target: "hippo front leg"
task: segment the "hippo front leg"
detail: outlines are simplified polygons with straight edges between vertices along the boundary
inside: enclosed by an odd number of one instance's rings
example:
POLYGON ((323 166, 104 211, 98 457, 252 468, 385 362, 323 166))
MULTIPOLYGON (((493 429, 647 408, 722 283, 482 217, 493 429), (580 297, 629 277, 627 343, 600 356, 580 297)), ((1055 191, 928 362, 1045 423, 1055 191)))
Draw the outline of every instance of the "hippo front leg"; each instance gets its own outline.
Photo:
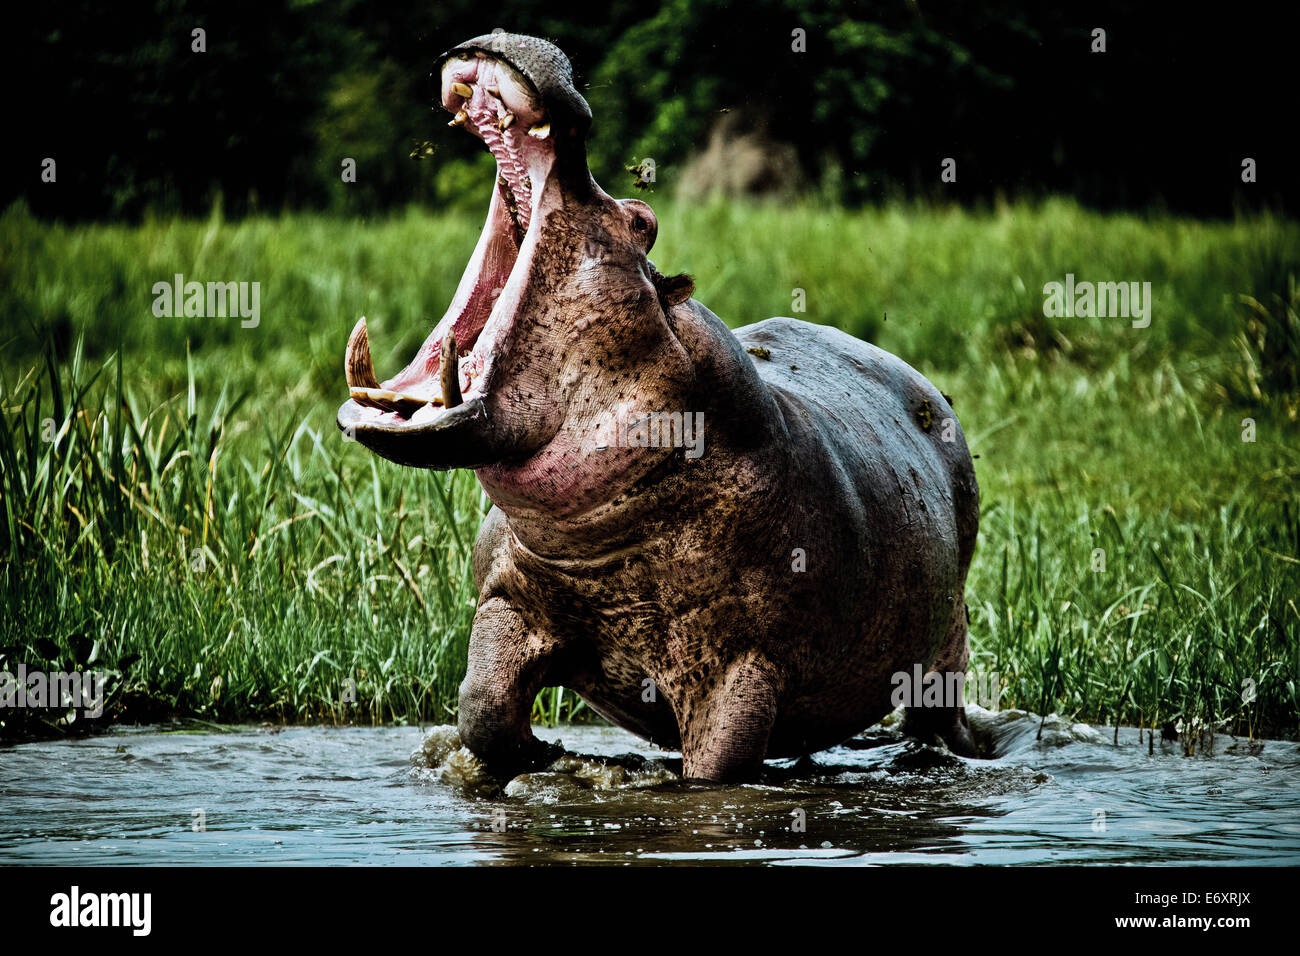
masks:
POLYGON ((684 708, 682 727, 683 772, 686 777, 728 783, 749 781, 759 776, 767 751, 770 733, 776 717, 779 689, 776 671, 761 661, 751 658, 731 665, 720 682, 684 708))
POLYGON ((562 754, 564 748, 535 739, 530 724, 532 704, 554 660, 557 643, 551 636, 529 628, 506 599, 495 596, 480 604, 471 633, 467 673, 459 692, 459 730, 462 741, 496 776, 505 777, 543 767, 562 754))

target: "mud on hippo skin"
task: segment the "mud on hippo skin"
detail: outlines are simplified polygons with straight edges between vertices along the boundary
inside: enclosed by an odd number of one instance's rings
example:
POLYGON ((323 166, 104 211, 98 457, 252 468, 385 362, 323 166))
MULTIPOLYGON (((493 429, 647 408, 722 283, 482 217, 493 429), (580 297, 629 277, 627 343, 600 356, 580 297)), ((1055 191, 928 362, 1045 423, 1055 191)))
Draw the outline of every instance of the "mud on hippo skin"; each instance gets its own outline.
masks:
MULTIPOLYGON (((590 114, 561 51, 542 40, 499 33, 467 42, 440 57, 442 103, 456 125, 480 137, 498 161, 498 176, 483 233, 448 310, 406 369, 381 384, 373 373, 364 319, 354 328, 344 365, 352 397, 339 411, 339 426, 383 457, 418 468, 472 468, 493 504, 475 543, 474 570, 479 594, 458 718, 464 744, 502 776, 543 765, 553 757, 528 727, 532 701, 541 686, 569 686, 608 719, 664 747, 681 748, 686 776, 729 781, 755 777, 765 758, 808 754, 841 742, 890 712, 891 674, 923 668, 964 670, 968 653, 964 584, 978 529, 978 489, 964 437, 946 398, 904 361, 835 329, 777 317, 732 332, 696 299, 689 277, 665 277, 647 259, 659 226, 645 202, 610 198, 591 178, 584 156, 590 114), (702 453, 628 440, 651 412, 703 416, 702 453)), ((963 707, 953 706, 909 714, 914 729, 969 751, 963 707)))

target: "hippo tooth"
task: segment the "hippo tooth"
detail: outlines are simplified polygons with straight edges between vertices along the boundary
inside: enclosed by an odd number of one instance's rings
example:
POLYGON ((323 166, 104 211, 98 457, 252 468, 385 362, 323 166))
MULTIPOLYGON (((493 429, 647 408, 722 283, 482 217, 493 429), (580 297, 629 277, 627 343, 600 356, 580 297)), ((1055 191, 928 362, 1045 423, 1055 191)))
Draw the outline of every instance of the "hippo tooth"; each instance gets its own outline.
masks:
POLYGON ((443 67, 441 72, 440 95, 439 100, 445 103, 452 90, 452 84, 458 82, 464 82, 464 78, 476 76, 477 62, 473 56, 459 56, 449 60, 443 67))
POLYGON ((550 134, 550 123, 544 123, 531 127, 528 131, 529 135, 539 139, 546 139, 550 134))
POLYGON ((515 117, 513 113, 508 112, 502 116, 499 121, 499 127, 503 130, 507 129, 514 123, 515 117))
POLYGON ((472 87, 462 82, 455 82, 451 84, 451 90, 464 98, 470 98, 473 92, 472 87))
POLYGON ((448 409, 454 408, 463 402, 459 384, 459 367, 457 349, 454 331, 449 331, 443 341, 440 357, 440 376, 442 395, 442 404, 448 409))
POLYGON ((373 368, 365 316, 363 315, 355 325, 348 342, 345 355, 345 376, 348 385, 353 388, 376 388, 379 384, 373 368))
POLYGON ((380 388, 352 387, 350 391, 350 397, 359 402, 384 409, 409 414, 430 403, 428 399, 413 395, 380 388))
POLYGON ((453 119, 447 124, 450 126, 463 126, 467 120, 468 117, 466 111, 462 109, 456 113, 453 119))

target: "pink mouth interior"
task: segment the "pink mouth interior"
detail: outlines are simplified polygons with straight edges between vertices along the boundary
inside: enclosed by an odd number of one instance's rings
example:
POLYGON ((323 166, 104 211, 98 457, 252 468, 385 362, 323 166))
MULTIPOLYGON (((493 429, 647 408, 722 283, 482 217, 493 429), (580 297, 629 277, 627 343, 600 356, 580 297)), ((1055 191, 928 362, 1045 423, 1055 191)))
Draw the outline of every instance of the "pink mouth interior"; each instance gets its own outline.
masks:
POLYGON ((440 377, 442 344, 449 331, 454 331, 459 357, 458 369, 461 392, 466 401, 484 394, 494 353, 509 333, 528 269, 516 269, 521 259, 529 260, 535 240, 530 227, 538 218, 537 205, 555 154, 549 136, 530 135, 529 129, 546 130, 537 94, 517 72, 503 62, 482 54, 448 61, 442 72, 442 104, 455 118, 451 125, 462 125, 483 141, 497 161, 498 175, 485 226, 448 310, 405 369, 380 385, 384 389, 427 402, 410 413, 362 404, 364 419, 389 425, 425 424, 448 412, 441 405, 440 377), (468 97, 452 88, 462 84, 472 89, 468 97), (501 128, 507 114, 514 118, 501 128), (527 245, 528 250, 522 258, 519 251, 527 245))

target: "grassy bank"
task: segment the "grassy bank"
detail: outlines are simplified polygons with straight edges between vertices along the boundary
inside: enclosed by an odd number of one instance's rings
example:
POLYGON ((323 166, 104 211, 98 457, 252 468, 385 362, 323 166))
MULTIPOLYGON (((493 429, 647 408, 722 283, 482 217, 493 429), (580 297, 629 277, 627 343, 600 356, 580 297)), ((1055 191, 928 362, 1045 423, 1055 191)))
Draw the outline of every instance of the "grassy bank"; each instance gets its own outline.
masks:
MULTIPOLYGON (((2 667, 101 668, 118 674, 106 719, 185 715, 211 720, 446 721, 453 715, 474 599, 467 554, 485 504, 472 477, 402 470, 339 438, 332 417, 343 396, 341 349, 354 318, 367 314, 380 376, 405 363, 449 300, 482 222, 418 212, 371 223, 301 215, 240 221, 153 221, 131 226, 49 227, 12 208, 0 220, 0 306, 6 343, 0 366, 0 566, 2 667), (154 317, 152 287, 179 272, 187 279, 260 282, 262 316, 254 329, 232 319, 154 317)), ((698 297, 733 326, 793 311, 794 289, 803 289, 809 320, 838 325, 904 357, 952 397, 974 450, 984 500, 980 542, 968 588, 976 667, 1005 679, 1004 703, 1102 722, 1214 721, 1235 732, 1294 733, 1300 723, 1300 443, 1298 412, 1300 225, 1267 219, 1228 224, 1092 214, 1064 202, 975 213, 925 208, 866 210, 655 204, 662 224, 657 264, 695 275, 698 297), (1151 281, 1152 325, 1134 329, 1126 319, 1045 319, 1041 286, 1071 274, 1088 281, 1151 281)), ((582 714, 572 696, 543 692, 538 718, 582 714)), ((32 727, 35 712, 0 711, 6 736, 32 727)))

